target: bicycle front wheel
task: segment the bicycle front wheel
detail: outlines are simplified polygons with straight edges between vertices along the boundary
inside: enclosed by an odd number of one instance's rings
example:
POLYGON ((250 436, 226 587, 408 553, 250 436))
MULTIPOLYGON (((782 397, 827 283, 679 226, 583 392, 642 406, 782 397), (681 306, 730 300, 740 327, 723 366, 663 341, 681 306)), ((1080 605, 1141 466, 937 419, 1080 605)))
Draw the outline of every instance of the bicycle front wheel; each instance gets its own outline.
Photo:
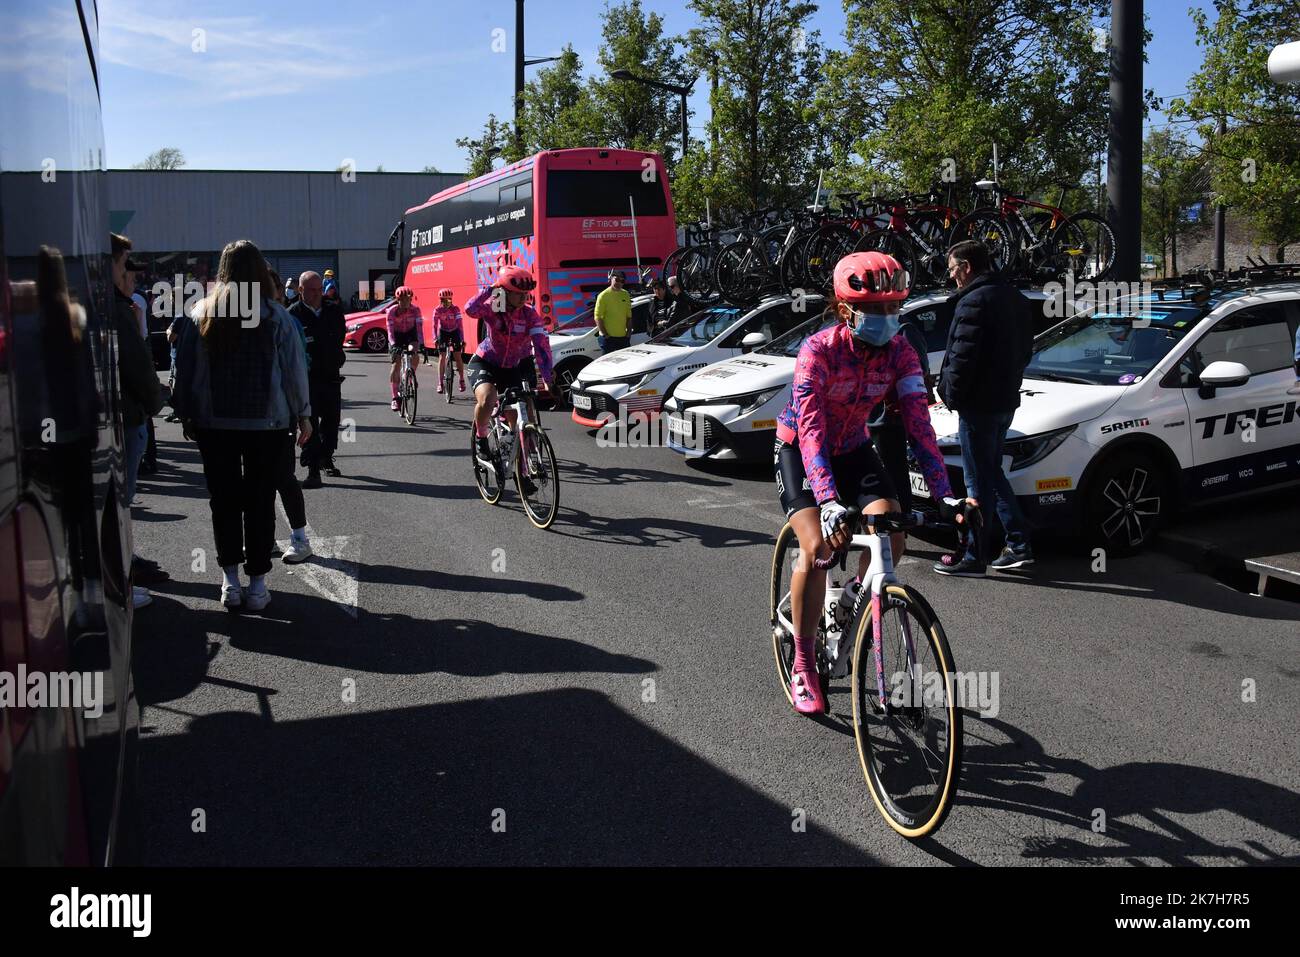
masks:
POLYGON ((930 835, 940 826, 951 808, 959 782, 963 734, 961 712, 957 700, 953 659, 940 622, 924 599, 912 587, 891 583, 864 610, 857 621, 852 684, 854 732, 861 766, 874 802, 889 826, 902 835, 912 840, 930 835), (875 620, 880 622, 880 644, 873 642, 875 620))
POLYGON ((416 420, 418 389, 414 373, 408 370, 402 384, 402 392, 401 413, 406 422, 410 425, 414 425, 416 420))
MULTIPOLYGON (((474 428, 472 424, 469 430, 471 459, 473 465, 476 485, 483 500, 494 506, 499 501, 502 493, 502 484, 498 477, 496 469, 492 465, 481 462, 478 454, 474 428)), ((489 429, 487 440, 489 451, 488 463, 500 461, 501 452, 499 430, 495 425, 489 429)))
POLYGON ((757 302, 767 280, 766 271, 757 241, 740 240, 726 246, 718 253, 714 265, 714 285, 724 300, 736 306, 746 306, 757 302))
POLYGON ((959 219, 953 228, 950 238, 950 246, 965 240, 972 239, 980 241, 988 248, 990 256, 990 269, 996 274, 1006 273, 1018 265, 1019 247, 1010 230, 999 213, 994 211, 977 211, 959 219))
POLYGON ((531 523, 541 529, 547 529, 553 524, 558 513, 559 491, 559 479, 557 462, 549 438, 538 425, 530 423, 523 427, 521 446, 516 457, 515 481, 527 515, 531 523))

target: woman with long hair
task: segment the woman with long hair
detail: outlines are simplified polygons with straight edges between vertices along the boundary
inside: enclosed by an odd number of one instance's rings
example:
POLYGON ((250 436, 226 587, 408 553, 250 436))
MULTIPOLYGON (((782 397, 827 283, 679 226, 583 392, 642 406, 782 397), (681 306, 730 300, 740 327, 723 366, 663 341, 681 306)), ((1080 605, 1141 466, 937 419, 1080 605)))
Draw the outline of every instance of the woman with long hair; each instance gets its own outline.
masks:
POLYGON ((300 447, 310 435, 310 407, 305 355, 295 323, 277 299, 276 285, 258 246, 245 239, 227 244, 220 257, 217 280, 209 294, 194 307, 193 322, 185 325, 177 351, 176 410, 185 425, 185 433, 198 441, 209 494, 218 561, 223 571, 221 601, 227 608, 259 611, 271 601, 264 578, 270 570, 275 528, 274 501, 286 454, 292 454, 293 429, 300 447), (242 560, 250 580, 247 590, 241 586, 238 566, 242 560))

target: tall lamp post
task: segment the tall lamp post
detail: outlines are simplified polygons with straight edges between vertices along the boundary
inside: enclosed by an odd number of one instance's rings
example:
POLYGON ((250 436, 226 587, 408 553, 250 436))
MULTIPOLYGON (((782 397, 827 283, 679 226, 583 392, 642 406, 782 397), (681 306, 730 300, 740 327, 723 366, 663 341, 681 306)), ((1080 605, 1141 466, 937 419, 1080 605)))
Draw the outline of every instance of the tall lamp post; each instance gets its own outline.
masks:
POLYGON ((1143 0, 1112 0, 1111 32, 1109 149, 1108 164, 1108 212, 1115 234, 1115 278, 1122 281, 1140 280, 1141 240, 1143 30, 1143 0))
POLYGON ((620 69, 613 71, 609 74, 612 79, 636 82, 648 86, 677 94, 681 100, 681 121, 682 159, 687 155, 689 138, 688 127, 687 99, 693 88, 696 78, 692 79, 690 83, 685 85, 679 85, 671 84, 638 76, 627 70, 620 69))
POLYGON ((524 0, 516 0, 515 47, 514 114, 514 134, 517 147, 522 148, 519 126, 523 105, 523 94, 525 82, 525 67, 560 59, 560 57, 550 57, 528 58, 524 53, 525 20, 524 13, 524 0))

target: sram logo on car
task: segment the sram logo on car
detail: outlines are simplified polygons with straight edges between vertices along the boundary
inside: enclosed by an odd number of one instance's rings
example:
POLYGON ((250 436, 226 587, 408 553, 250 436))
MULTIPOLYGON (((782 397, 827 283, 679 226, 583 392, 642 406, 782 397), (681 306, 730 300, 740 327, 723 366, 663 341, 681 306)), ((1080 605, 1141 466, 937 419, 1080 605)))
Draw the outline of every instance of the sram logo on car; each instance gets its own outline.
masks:
POLYGON ((1150 420, 1147 418, 1138 418, 1102 426, 1100 429, 1101 435, 1109 434, 1133 428, 1143 428, 1150 425, 1150 420))

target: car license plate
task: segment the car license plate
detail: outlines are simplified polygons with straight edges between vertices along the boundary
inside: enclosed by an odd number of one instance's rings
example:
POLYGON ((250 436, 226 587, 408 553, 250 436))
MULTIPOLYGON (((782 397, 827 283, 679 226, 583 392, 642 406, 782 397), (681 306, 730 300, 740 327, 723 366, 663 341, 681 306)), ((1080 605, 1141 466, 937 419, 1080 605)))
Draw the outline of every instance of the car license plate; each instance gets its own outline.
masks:
POLYGON ((930 491, 922 475, 915 472, 910 472, 909 475, 911 488, 913 495, 926 498, 930 498, 930 491))
POLYGON ((588 396, 574 393, 571 397, 574 408, 584 410, 590 410, 592 407, 592 399, 588 396))
POLYGON ((671 435, 678 435, 684 438, 690 438, 692 431, 692 424, 691 420, 673 416, 668 417, 668 430, 671 435))

